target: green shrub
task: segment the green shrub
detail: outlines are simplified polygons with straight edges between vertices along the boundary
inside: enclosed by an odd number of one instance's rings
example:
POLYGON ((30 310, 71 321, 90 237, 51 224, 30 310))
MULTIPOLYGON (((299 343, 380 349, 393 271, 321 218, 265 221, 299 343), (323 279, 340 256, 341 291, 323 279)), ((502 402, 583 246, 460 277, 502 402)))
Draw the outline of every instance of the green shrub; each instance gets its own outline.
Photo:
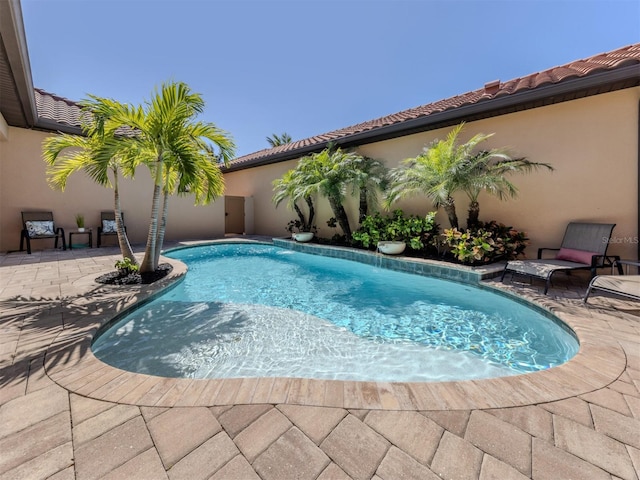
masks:
POLYGON ((425 251, 433 247, 433 242, 437 237, 439 228, 435 221, 435 212, 428 213, 425 217, 412 216, 405 216, 401 209, 396 209, 390 217, 384 217, 378 213, 364 217, 358 230, 352 233, 353 245, 369 249, 375 249, 379 241, 404 241, 409 248, 415 251, 425 251))
POLYGON ((115 267, 123 274, 128 274, 137 272, 139 270, 139 266, 134 263, 128 258, 124 258, 115 262, 115 267))
POLYGON ((508 226, 492 221, 487 223, 481 223, 478 227, 461 231, 455 228, 444 230, 443 236, 445 244, 449 247, 451 255, 462 263, 472 265, 484 264, 501 260, 509 260, 521 255, 526 247, 528 238, 524 232, 520 232, 508 226))

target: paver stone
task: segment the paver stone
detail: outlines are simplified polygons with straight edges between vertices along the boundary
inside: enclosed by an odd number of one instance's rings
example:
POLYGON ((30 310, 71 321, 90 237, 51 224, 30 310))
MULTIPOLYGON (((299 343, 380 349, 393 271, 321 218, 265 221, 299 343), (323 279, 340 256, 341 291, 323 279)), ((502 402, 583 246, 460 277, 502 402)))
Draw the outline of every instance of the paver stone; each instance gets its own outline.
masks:
POLYGON ((611 473, 627 480, 638 480, 628 453, 623 444, 611 438, 563 417, 555 416, 554 420, 555 442, 556 446, 611 473))
POLYGON ((147 425, 160 456, 166 469, 172 467, 175 463, 208 439, 221 431, 221 426, 210 411, 204 407, 183 407, 170 409, 149 421, 147 425))
POLYGON ((440 477, 434 473, 425 466, 418 462, 413 458, 393 445, 386 454, 376 472, 377 476, 384 480, 394 480, 398 479, 409 480, 440 480, 440 477))
POLYGON ((168 478, 163 466, 160 458, 155 448, 151 448, 138 455, 124 464, 107 473, 101 480, 163 480, 168 478))
POLYGON ((297 428, 293 427, 272 444, 254 461, 253 466, 257 473, 265 480, 308 479, 315 480, 330 462, 326 454, 297 428))
POLYGON ((310 406, 288 405, 278 405, 278 409, 289 418, 290 421, 294 424, 315 443, 319 444, 346 415, 347 411, 339 408, 317 407, 310 406))
POLYGON ((505 422, 485 412, 476 410, 472 412, 466 432, 465 439, 484 451, 514 467, 527 476, 531 475, 531 436, 510 423, 505 422))
POLYGON ((225 432, 219 432, 179 461, 168 471, 169 478, 173 480, 183 479, 188 480, 207 479, 234 457, 240 453, 237 447, 225 432))
POLYGON ((327 455, 341 468, 349 475, 357 479, 369 479, 374 473, 389 447, 389 442, 371 428, 352 415, 347 415, 342 421, 327 437, 320 446, 327 455))
POLYGON ((371 427, 395 445, 424 465, 429 464, 433 458, 444 430, 433 421, 416 412, 388 411, 370 411, 364 422, 371 427))
POLYGON ((482 451, 477 448, 467 441, 447 431, 445 431, 437 451, 431 464, 431 469, 441 477, 446 480, 474 480, 478 478, 480 471, 483 455, 482 451))
POLYGON ((561 449, 554 446, 546 441, 534 438, 532 452, 532 477, 538 479, 569 478, 596 480, 610 480, 610 475, 600 468, 561 449))

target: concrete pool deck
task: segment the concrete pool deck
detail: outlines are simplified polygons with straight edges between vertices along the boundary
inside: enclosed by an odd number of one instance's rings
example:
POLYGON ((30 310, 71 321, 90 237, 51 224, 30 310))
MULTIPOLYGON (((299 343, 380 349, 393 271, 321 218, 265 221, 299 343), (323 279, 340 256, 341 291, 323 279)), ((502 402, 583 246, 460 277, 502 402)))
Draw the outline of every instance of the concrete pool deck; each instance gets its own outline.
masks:
MULTIPOLYGON (((636 479, 640 468, 640 303, 595 294, 586 307, 580 302, 588 281, 581 274, 558 278, 548 296, 541 295, 542 281, 485 282, 521 295, 554 312, 575 330, 582 344, 579 354, 565 365, 539 373, 501 379, 423 384, 325 381, 284 379, 204 380, 166 379, 123 372, 95 360, 88 346, 98 326, 157 290, 160 286, 101 287, 92 280, 100 274, 111 270, 120 252, 114 248, 49 250, 0 255, 0 478, 111 479, 203 478, 236 479, 445 478, 515 479, 522 478, 636 479)), ((172 274, 182 274, 179 265, 172 274)))

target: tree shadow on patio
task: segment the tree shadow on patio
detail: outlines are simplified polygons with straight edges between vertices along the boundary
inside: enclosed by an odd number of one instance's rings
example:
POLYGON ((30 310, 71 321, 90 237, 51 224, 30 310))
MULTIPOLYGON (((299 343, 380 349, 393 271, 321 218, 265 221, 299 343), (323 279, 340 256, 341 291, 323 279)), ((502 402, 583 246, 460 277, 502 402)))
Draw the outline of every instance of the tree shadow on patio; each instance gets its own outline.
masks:
POLYGON ((91 290, 75 295, 61 297, 34 297, 19 295, 0 301, 0 330, 2 334, 3 357, 0 361, 0 387, 26 380, 29 374, 28 363, 35 358, 42 357, 46 351, 47 361, 53 364, 65 363, 73 356, 85 354, 90 346, 90 341, 82 341, 88 335, 92 336, 100 325, 121 312, 139 300, 148 296, 147 292, 135 292, 123 293, 123 290, 112 290, 97 286, 91 290), (53 350, 49 350, 55 341, 57 347, 53 350), (21 368, 25 363, 28 368, 21 368))
MULTIPOLYGON (((120 289, 114 290, 98 286, 79 295, 58 298, 17 296, 0 302, 0 323, 5 345, 13 343, 10 364, 0 365, 0 387, 26 383, 30 374, 30 363, 35 359, 44 357, 47 368, 67 365, 87 354, 91 347, 91 342, 100 326, 136 308, 138 301, 148 298, 147 292, 131 292, 124 295, 120 289)), ((202 346, 234 335, 242 329, 248 318, 247 313, 217 302, 182 302, 162 301, 157 303, 153 314, 137 320, 139 327, 143 329, 141 348, 147 356, 146 363, 162 367, 164 377, 185 377, 185 369, 171 362, 171 357, 180 353, 184 346, 177 343, 162 343, 163 331, 170 323, 179 323, 179 335, 190 339, 188 345, 195 350, 202 346), (154 340, 146 343, 144 337, 148 332, 154 340), (209 328, 213 323, 215 332, 209 328)))

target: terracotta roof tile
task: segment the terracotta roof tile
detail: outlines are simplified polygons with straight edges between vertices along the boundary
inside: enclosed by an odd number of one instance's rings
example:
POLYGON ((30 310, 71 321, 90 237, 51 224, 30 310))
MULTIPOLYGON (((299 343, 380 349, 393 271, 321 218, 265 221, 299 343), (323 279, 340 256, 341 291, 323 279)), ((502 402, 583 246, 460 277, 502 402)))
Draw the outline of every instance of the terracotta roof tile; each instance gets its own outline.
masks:
POLYGON ((73 126, 80 127, 81 110, 77 103, 68 99, 44 91, 44 90, 35 88, 35 96, 36 106, 39 118, 56 122, 57 123, 73 126))

